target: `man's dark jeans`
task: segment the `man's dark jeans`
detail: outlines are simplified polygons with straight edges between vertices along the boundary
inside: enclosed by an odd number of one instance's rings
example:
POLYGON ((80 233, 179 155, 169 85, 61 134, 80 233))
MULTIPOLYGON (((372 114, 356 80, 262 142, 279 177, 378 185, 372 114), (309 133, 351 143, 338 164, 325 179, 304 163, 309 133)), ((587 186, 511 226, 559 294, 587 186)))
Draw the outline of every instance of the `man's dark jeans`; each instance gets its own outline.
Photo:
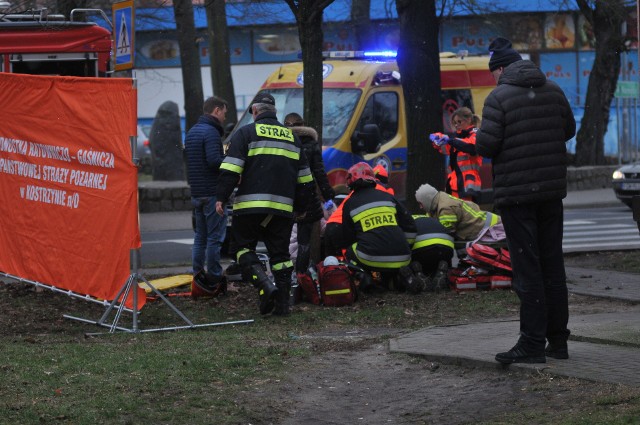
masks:
POLYGON ((544 350, 545 338, 554 343, 563 343, 567 341, 570 332, 567 328, 568 318, 568 296, 562 248, 563 228, 563 207, 561 199, 547 202, 501 207, 500 213, 506 233, 513 271, 513 286, 520 300, 520 328, 521 334, 519 342, 527 349, 537 352, 544 350))

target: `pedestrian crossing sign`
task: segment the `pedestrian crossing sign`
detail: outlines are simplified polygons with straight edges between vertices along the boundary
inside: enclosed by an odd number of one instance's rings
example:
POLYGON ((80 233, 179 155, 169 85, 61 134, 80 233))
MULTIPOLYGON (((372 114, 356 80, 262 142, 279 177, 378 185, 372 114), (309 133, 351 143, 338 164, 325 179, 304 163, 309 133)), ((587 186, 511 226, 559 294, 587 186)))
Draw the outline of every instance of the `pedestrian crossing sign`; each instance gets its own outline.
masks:
POLYGON ((132 69, 134 64, 134 43, 135 29, 134 31, 135 16, 133 0, 127 0, 112 4, 112 9, 114 28, 114 46, 115 68, 116 71, 132 69))

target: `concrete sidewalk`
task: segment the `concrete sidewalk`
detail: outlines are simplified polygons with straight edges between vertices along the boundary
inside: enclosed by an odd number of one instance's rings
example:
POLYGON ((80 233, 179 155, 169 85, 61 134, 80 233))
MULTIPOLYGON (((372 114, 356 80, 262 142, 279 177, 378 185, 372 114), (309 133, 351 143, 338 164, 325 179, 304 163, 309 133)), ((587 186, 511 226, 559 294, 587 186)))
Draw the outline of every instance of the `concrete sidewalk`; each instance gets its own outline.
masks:
POLYGON ((427 328, 390 340, 390 351, 425 356, 428 360, 501 369, 508 369, 528 372, 535 371, 561 376, 640 387, 640 303, 640 279, 640 275, 635 274, 567 267, 568 288, 570 293, 621 300, 634 305, 631 311, 572 316, 569 323, 571 334, 569 345, 570 360, 559 360, 547 358, 547 364, 513 364, 505 367, 494 360, 495 354, 500 351, 507 351, 516 343, 519 333, 519 319, 427 328))
POLYGON ((588 380, 640 387, 640 319, 640 306, 635 311, 623 313, 609 313, 575 316, 570 318, 569 327, 572 333, 569 343, 569 360, 559 360, 548 358, 546 364, 515 364, 504 366, 494 360, 496 352, 509 350, 516 343, 519 333, 519 320, 500 321, 453 326, 427 328, 390 340, 390 351, 423 356, 432 361, 528 372, 538 371, 552 375, 572 377, 588 380))

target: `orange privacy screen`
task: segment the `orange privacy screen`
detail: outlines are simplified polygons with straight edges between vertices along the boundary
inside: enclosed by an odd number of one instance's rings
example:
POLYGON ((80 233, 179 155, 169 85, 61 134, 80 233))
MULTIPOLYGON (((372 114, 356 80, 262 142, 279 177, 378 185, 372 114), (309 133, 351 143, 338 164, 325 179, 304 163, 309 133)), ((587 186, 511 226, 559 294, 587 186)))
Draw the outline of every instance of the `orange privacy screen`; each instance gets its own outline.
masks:
MULTIPOLYGON (((136 93, 130 79, 50 77, 0 73, 0 225, 0 270, 17 276, 102 299, 112 300, 130 275, 129 251, 140 246, 137 210, 137 188, 136 169, 131 160, 130 136, 136 134, 136 93)), ((145 299, 143 290, 139 298, 141 307, 145 299)))

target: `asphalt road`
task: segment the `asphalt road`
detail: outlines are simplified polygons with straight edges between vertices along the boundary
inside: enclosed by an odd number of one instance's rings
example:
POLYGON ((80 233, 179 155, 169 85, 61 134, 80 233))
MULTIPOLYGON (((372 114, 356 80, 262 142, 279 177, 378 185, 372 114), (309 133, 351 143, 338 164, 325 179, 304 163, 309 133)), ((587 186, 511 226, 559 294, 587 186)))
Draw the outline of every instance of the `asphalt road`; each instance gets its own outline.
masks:
MULTIPOLYGON (((565 210, 565 220, 563 246, 563 252, 584 252, 610 250, 640 249, 640 235, 637 225, 633 220, 631 210, 622 204, 620 206, 601 208, 584 208, 565 210)), ((193 234, 192 230, 172 230, 168 231, 154 231, 142 233, 143 245, 141 251, 142 267, 157 267, 169 265, 187 265, 191 263, 191 251, 193 234)))

